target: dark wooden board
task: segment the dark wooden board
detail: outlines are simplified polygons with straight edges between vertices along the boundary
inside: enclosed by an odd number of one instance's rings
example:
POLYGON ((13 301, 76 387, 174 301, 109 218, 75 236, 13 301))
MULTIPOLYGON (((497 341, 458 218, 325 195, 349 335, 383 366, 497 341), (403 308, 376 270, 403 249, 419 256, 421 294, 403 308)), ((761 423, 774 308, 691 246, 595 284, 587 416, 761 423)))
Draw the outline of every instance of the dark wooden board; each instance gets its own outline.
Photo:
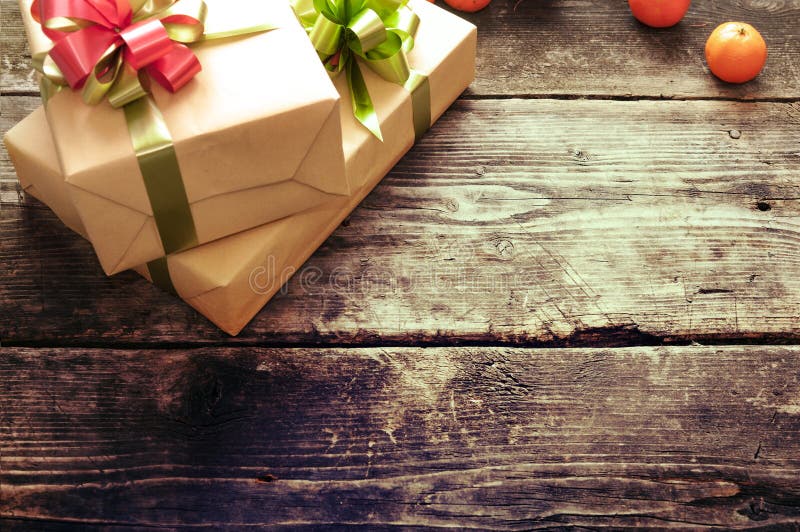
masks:
POLYGON ((45 530, 55 524, 172 526, 278 525, 380 528, 461 526, 474 529, 523 530, 568 524, 581 526, 732 527, 780 525, 796 531, 800 518, 800 353, 796 348, 669 348, 542 350, 475 348, 304 349, 96 350, 5 349, 0 357, 0 528, 45 530))
MULTIPOLYGON (((495 0, 488 9, 478 14, 464 16, 479 27, 478 76, 470 94, 477 96, 497 95, 534 96, 553 95, 602 97, 800 99, 800 31, 797 26, 800 15, 800 0, 733 0, 695 1, 685 20, 674 29, 650 30, 634 20, 624 0, 495 0), (758 81, 742 86, 731 86, 718 81, 708 73, 704 59, 704 42, 716 25, 731 20, 749 22, 761 30, 769 45, 770 57, 767 67, 758 81)), ((0 5, 2 32, 0 39, 4 54, 3 92, 37 91, 30 69, 16 0, 1 0, 0 5)))
MULTIPOLYGON (((520 342, 537 345, 621 345, 700 341, 796 341, 800 333, 800 225, 800 105, 775 103, 510 100, 458 102, 307 264, 306 274, 297 275, 237 341, 248 343, 428 344, 520 342)), ((20 198, 14 184, 7 183, 2 194, 0 261, 9 273, 0 290, 0 304, 10 316, 0 324, 0 339, 26 345, 213 342, 226 336, 183 304, 129 273, 104 279, 88 245, 62 227, 36 200, 20 198)), ((21 115, 36 104, 33 97, 9 99, 21 115)), ((3 159, 3 178, 13 179, 7 162, 3 159)))

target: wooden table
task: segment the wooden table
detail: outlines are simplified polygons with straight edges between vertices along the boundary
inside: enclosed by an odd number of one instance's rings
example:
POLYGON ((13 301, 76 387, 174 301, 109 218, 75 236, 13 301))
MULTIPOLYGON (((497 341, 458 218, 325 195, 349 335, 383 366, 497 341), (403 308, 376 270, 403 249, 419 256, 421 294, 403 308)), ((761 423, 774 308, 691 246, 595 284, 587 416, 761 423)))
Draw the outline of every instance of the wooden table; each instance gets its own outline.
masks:
MULTIPOLYGON (((510 530, 565 526, 732 527, 800 528, 800 110, 800 0, 697 1, 687 19, 674 29, 655 31, 635 23, 622 0, 496 0, 488 10, 468 17, 480 27, 478 77, 471 88, 308 262, 306 279, 295 278, 238 338, 228 338, 192 310, 129 272, 105 279, 87 244, 62 227, 42 205, 20 193, 5 152, 0 160, 0 264, 4 270, 0 290, 0 528, 4 530, 125 529, 143 527, 225 529, 280 525, 284 528, 375 529, 445 527, 510 530), (769 66, 756 82, 727 86, 709 75, 703 61, 703 41, 717 23, 744 19, 762 30, 770 46, 769 66)), ((1 0, 3 65, 2 131, 39 105, 14 0, 1 0)))

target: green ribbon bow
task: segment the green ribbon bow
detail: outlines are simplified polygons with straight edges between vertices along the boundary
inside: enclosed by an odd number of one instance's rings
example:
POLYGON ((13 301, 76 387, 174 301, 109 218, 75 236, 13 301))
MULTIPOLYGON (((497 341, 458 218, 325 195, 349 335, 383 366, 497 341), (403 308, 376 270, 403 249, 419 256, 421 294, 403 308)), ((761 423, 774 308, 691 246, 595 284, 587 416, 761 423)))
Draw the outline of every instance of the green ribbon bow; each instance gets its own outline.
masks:
POLYGON ((418 139, 430 126, 431 118, 429 85, 427 76, 411 69, 406 54, 414 48, 414 37, 420 22, 418 17, 407 5, 407 0, 290 0, 293 9, 308 33, 312 43, 325 67, 332 76, 345 71, 350 91, 354 117, 379 139, 383 140, 378 117, 359 66, 361 61, 384 79, 405 87, 412 95, 415 135, 418 139))

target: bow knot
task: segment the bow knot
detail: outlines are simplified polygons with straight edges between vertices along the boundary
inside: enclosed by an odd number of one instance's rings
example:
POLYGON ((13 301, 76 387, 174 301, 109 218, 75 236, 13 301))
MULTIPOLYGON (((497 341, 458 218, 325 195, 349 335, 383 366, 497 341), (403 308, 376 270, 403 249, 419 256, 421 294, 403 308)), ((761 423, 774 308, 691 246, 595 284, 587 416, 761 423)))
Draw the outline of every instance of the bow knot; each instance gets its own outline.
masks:
POLYGON ((34 17, 54 44, 43 64, 43 71, 49 79, 76 89, 82 89, 84 100, 91 104, 99 103, 106 95, 113 106, 120 107, 145 95, 147 91, 141 82, 140 72, 144 72, 170 92, 175 92, 187 84, 202 68, 196 56, 185 44, 202 39, 207 8, 203 0, 34 0, 31 9, 34 17))
POLYGON ((351 92, 354 116, 377 137, 382 140, 378 119, 357 61, 361 61, 385 80, 402 85, 415 78, 409 65, 406 54, 414 47, 414 37, 419 24, 419 17, 406 5, 408 0, 291 0, 295 13, 308 32, 309 37, 325 67, 333 76, 345 70, 351 92))

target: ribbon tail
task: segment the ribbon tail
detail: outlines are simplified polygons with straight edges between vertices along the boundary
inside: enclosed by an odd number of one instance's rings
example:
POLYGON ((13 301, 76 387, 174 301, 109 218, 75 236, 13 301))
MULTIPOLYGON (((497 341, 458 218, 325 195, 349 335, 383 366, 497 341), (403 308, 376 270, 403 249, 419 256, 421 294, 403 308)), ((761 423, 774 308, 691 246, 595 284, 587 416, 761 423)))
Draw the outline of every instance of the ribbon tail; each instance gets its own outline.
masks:
POLYGON ((150 97, 144 97, 126 105, 123 108, 130 136, 153 212, 155 221, 165 253, 169 254, 193 247, 198 246, 198 238, 172 139, 163 116, 150 97))
POLYGON ((212 27, 203 34, 199 41, 203 41, 228 38, 270 31, 277 29, 278 26, 268 23, 259 24, 250 26, 234 26, 227 28, 221 26, 219 27, 212 27))
POLYGON ((368 91, 365 81, 355 58, 352 58, 348 63, 346 69, 347 80, 350 91, 354 115, 359 122, 363 125, 376 137, 382 142, 383 140, 378 116, 368 91))
POLYGON ((428 76, 416 71, 412 71, 408 79, 404 85, 405 89, 410 92, 412 101, 413 120, 415 135, 415 141, 419 141, 431 126, 432 119, 431 104, 431 96, 429 80, 428 76))

